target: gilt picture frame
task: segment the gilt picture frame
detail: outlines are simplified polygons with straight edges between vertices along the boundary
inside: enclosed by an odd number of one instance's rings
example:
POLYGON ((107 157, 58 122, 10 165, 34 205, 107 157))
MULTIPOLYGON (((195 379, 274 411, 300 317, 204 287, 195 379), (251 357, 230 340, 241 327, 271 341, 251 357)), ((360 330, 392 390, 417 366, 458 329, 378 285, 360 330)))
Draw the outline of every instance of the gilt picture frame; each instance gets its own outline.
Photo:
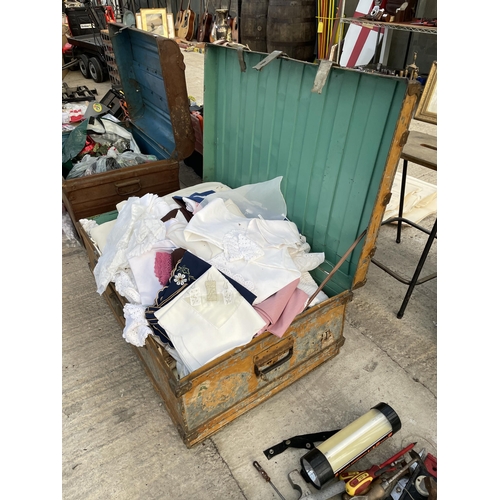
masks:
POLYGON ((432 65, 421 97, 416 110, 414 118, 417 120, 437 125, 437 61, 434 61, 432 65))
POLYGON ((169 37, 169 33, 167 21, 167 10, 164 8, 159 8, 155 9, 140 9, 142 29, 148 32, 167 37, 169 37))

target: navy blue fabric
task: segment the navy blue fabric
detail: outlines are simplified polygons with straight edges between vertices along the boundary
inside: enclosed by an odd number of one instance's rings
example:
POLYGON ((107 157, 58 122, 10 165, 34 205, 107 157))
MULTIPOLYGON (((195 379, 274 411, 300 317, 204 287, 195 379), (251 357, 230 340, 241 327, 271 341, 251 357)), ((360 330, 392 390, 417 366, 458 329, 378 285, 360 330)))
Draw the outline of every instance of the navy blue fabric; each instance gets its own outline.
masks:
POLYGON ((204 200, 205 197, 211 194, 215 194, 215 191, 211 190, 200 193, 196 192, 188 196, 173 196, 173 199, 183 201, 183 198, 187 198, 199 203, 204 200))

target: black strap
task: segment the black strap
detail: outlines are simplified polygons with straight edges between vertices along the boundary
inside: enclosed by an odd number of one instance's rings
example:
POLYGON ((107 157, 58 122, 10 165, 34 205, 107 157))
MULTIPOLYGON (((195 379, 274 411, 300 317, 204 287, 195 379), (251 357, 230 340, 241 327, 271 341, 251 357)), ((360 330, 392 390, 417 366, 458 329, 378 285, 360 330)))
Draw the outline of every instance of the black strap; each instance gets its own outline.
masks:
POLYGON ((290 447, 297 448, 314 449, 314 442, 324 441, 332 436, 341 429, 336 430, 295 436, 285 440, 278 444, 269 448, 263 452, 268 460, 280 454, 290 447))
POLYGON ((94 135, 104 135, 106 132, 106 128, 100 116, 89 116, 88 121, 89 125, 94 125, 96 121, 104 128, 104 132, 99 132, 92 130, 88 132, 94 135))

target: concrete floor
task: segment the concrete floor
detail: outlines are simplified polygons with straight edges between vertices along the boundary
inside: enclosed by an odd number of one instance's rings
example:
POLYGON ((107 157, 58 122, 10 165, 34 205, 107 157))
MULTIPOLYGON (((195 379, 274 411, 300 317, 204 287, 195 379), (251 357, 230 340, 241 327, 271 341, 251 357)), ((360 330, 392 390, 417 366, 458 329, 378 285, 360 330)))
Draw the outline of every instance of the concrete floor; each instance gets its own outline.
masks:
MULTIPOLYGON (((366 466, 383 461, 412 441, 437 457, 437 279, 416 287, 403 318, 398 320, 396 315, 407 288, 372 264, 369 270, 366 285, 354 293, 354 300, 348 305, 344 333, 346 340, 338 355, 255 409, 240 417, 207 440, 191 449, 186 448, 135 354, 122 337, 122 331, 103 298, 99 296, 83 248, 63 235, 62 246, 62 491, 64 500, 114 499, 119 500, 207 500, 230 499, 267 500, 279 497, 251 465, 258 460, 286 500, 297 500, 300 494, 288 483, 287 474, 298 467, 305 450, 290 449, 268 462, 262 451, 291 436, 344 427, 381 401, 391 404, 401 418, 402 429, 362 460, 358 466, 366 466)), ((427 235, 405 226, 401 244, 395 244, 395 227, 382 226, 377 244, 377 258, 390 264, 408 277, 413 272, 427 235)), ((187 91, 201 105, 203 101, 203 54, 185 52, 187 91)), ((98 101, 110 86, 82 79, 79 72, 69 72, 65 80, 70 86, 83 84, 98 90, 98 101)), ((436 172, 410 164, 409 175, 437 184, 436 172)), ((191 168, 182 166, 181 184, 190 185, 200 181, 191 168)), ((437 268, 436 241, 422 273, 428 274, 437 268)), ((435 126, 413 122, 410 129, 436 134, 435 126)), ((421 224, 429 229, 436 216, 429 216, 421 224)))

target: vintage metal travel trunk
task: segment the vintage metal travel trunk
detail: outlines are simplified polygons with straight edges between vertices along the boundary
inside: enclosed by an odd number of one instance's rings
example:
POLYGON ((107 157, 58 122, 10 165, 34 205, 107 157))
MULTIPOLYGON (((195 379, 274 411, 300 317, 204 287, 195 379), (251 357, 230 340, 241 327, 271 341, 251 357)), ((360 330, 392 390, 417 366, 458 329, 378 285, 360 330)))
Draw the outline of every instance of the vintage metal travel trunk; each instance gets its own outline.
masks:
POLYGON ((175 41, 133 28, 122 29, 124 25, 109 23, 109 32, 113 46, 116 60, 121 72, 123 90, 126 95, 127 109, 132 121, 121 124, 130 130, 142 153, 154 155, 160 160, 75 179, 62 179, 62 199, 80 234, 78 220, 115 209, 117 204, 130 196, 141 196, 148 193, 164 195, 179 189, 179 161, 189 156, 194 150, 195 139, 192 125, 186 86, 184 61, 178 45, 175 41))
MULTIPOLYGON (((332 67, 329 63, 318 65, 265 54, 208 44, 205 55, 204 133, 204 181, 219 181, 233 188, 284 176, 281 185, 287 205, 289 219, 295 222, 315 252, 325 252, 326 262, 313 275, 320 284, 361 233, 366 230, 366 234, 324 289, 329 299, 300 313, 281 339, 267 332, 255 338, 248 344, 230 351, 181 379, 177 376, 174 359, 149 336, 144 347, 133 347, 188 448, 205 439, 239 416, 255 407, 323 363, 335 357, 344 343, 343 331, 346 307, 353 297, 353 290, 364 282, 391 187, 417 95, 416 86, 403 79, 332 67)), ((123 308, 125 301, 110 284, 104 295, 120 324, 124 327, 123 308)), ((99 255, 89 238, 84 237, 92 270, 99 255)))

